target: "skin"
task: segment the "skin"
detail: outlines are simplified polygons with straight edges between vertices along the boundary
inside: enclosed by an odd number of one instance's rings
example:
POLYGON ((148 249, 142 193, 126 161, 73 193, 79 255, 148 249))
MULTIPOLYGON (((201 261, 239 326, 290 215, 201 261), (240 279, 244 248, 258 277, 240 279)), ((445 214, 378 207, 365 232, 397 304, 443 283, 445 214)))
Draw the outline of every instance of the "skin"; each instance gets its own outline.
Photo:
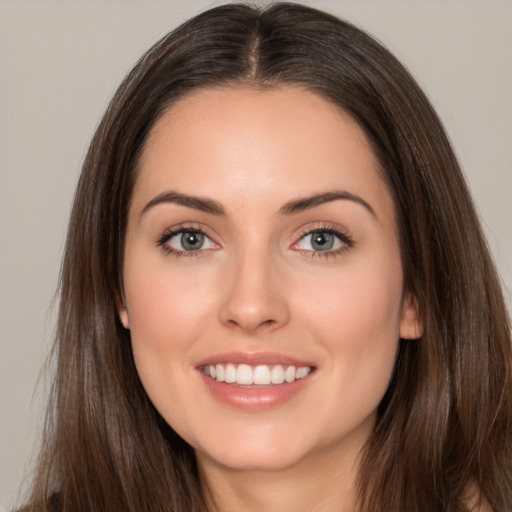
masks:
POLYGON ((317 95, 291 86, 262 91, 242 88, 214 88, 198 91, 176 103, 153 127, 143 153, 129 213, 124 264, 124 303, 120 308, 121 321, 131 332, 135 362, 147 394, 167 422, 195 449, 202 477, 209 487, 219 511, 354 510, 354 480, 358 465, 358 454, 374 426, 377 407, 388 387, 400 338, 415 338, 422 334, 415 301, 404 289, 394 205, 364 133, 352 119, 317 95), (200 361, 231 351, 250 353, 270 351, 308 362, 315 368, 299 392, 284 403, 259 411, 241 410, 219 401, 210 393, 197 366, 200 361), (154 198, 171 191, 213 200, 225 210, 223 216, 167 201, 147 206, 154 198), (164 232, 184 228, 204 231, 209 236, 203 250, 177 254, 168 250, 180 248, 178 235, 162 243, 164 232), (283 206, 294 200, 333 190, 347 192, 365 201, 337 199, 294 213, 282 213, 283 206), (339 231, 351 241, 337 239, 333 251, 315 251, 306 233, 327 229, 339 231))

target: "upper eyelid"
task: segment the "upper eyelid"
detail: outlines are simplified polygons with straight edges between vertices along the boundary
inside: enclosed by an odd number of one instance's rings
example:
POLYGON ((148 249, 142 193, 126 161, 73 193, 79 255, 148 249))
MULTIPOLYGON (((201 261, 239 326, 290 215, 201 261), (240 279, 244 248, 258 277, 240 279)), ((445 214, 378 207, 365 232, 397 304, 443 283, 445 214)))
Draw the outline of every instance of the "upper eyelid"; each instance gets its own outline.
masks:
MULTIPOLYGON (((295 244, 302 238, 312 233, 325 231, 341 236, 342 241, 348 240, 352 244, 354 243, 352 234, 347 228, 331 221, 317 221, 309 223, 294 231, 288 238, 287 246, 291 246, 295 244)), ((172 237, 181 232, 189 231, 202 233, 209 238, 217 245, 222 246, 221 239, 213 229, 204 224, 190 221, 192 222, 183 222, 167 228, 159 232, 155 239, 158 244, 164 243, 172 237)))
POLYGON ((294 250, 299 251, 311 255, 323 257, 334 256, 343 252, 348 249, 353 248, 356 244, 350 231, 336 223, 323 221, 325 222, 313 223, 302 227, 292 240, 290 247, 294 250), (296 248, 294 249, 294 246, 298 245, 305 237, 316 232, 327 232, 332 234, 338 238, 342 245, 343 246, 336 249, 322 251, 318 251, 296 248))
POLYGON ((164 229, 158 232, 156 237, 157 241, 160 241, 164 238, 168 239, 177 234, 181 232, 196 232, 204 234, 216 243, 218 243, 217 238, 212 229, 207 226, 193 222, 184 222, 164 229))
POLYGON ((314 222, 306 225, 302 227, 297 231, 290 237, 290 242, 293 242, 294 239, 297 240, 309 234, 316 232, 320 232, 324 231, 333 233, 334 234, 338 234, 351 240, 353 239, 351 232, 346 228, 336 223, 325 221, 321 221, 319 222, 314 222))
POLYGON ((185 226, 178 226, 166 229, 158 236, 156 238, 155 242, 159 249, 163 251, 167 254, 172 254, 176 257, 185 257, 190 258, 203 256, 212 250, 216 250, 221 247, 215 240, 215 239, 208 234, 205 229, 201 228, 184 225, 185 226), (172 239, 181 233, 182 234, 187 232, 193 232, 202 234, 209 239, 211 243, 218 247, 202 249, 204 248, 193 251, 189 251, 182 249, 172 247, 169 242, 172 239))

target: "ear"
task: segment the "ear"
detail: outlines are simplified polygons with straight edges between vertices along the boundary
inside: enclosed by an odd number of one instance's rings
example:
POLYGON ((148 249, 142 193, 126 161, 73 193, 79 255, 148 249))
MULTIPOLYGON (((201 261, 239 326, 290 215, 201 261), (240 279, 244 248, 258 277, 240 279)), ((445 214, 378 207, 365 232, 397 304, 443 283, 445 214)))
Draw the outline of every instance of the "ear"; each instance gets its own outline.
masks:
POLYGON ((409 292, 405 292, 403 299, 401 316, 400 327, 400 338, 413 340, 421 337, 423 333, 423 326, 419 312, 418 302, 415 296, 409 292))
POLYGON ((130 328, 129 321, 129 316, 128 311, 124 303, 121 303, 118 307, 118 312, 120 320, 125 329, 129 329, 130 328))

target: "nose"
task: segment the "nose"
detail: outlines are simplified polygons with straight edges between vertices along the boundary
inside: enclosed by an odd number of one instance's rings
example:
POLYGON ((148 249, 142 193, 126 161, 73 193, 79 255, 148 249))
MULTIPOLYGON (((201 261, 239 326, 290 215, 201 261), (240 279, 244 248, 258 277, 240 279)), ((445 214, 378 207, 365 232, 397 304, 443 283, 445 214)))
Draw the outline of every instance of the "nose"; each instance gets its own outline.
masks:
POLYGON ((220 320, 225 326, 252 334, 259 332, 272 332, 288 323, 290 314, 286 288, 282 274, 278 277, 280 273, 270 255, 262 255, 260 251, 242 255, 232 265, 223 287, 225 291, 220 310, 220 320))

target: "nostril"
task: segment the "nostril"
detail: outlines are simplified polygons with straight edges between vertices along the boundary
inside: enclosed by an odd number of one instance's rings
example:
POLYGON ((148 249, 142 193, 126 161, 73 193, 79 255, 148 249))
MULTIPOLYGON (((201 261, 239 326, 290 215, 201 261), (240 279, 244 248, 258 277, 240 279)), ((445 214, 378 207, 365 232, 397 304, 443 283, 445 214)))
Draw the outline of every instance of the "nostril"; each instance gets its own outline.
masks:
POLYGON ((270 327, 276 324, 278 322, 273 319, 269 319, 261 321, 256 321, 252 322, 245 320, 229 319, 228 322, 231 326, 238 327, 245 330, 249 331, 253 331, 257 330, 261 328, 270 327))

